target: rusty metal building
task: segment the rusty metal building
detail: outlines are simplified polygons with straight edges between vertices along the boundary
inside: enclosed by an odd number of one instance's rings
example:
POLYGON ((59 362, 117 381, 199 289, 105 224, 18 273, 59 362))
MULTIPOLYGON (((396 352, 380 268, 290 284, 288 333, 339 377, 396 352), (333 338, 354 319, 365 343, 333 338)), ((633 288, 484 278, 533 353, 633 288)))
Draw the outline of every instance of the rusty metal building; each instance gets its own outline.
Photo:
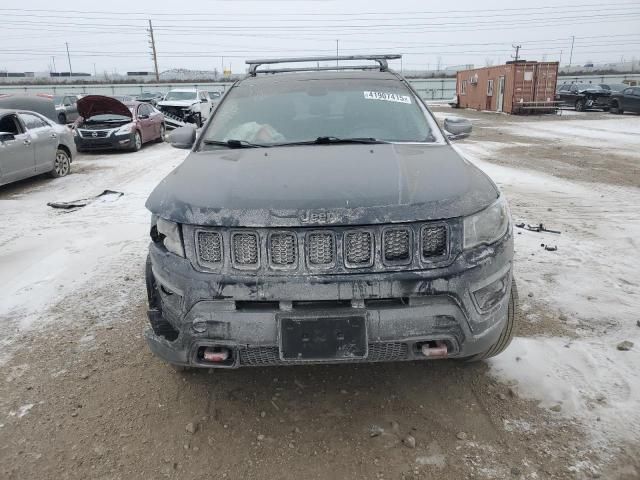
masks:
POLYGON ((459 107, 518 114, 523 113, 542 113, 555 110, 556 106, 555 95, 559 62, 540 62, 520 60, 516 62, 509 62, 504 65, 457 71, 456 91, 459 107))

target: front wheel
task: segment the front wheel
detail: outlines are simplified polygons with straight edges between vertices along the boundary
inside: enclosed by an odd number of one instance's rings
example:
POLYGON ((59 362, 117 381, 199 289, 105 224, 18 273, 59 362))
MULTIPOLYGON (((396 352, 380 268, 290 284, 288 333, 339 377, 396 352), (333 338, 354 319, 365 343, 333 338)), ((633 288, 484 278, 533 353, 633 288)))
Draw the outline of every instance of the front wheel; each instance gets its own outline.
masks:
POLYGON ((56 157, 54 163, 54 167, 50 173, 54 178, 63 177, 67 175, 70 171, 70 158, 68 154, 65 150, 59 148, 56 153, 56 157))
POLYGON ((140 134, 141 133, 136 131, 133 144, 132 149, 135 152, 139 151, 142 147, 142 139, 140 134))
POLYGON ((614 101, 611 105, 610 112, 614 114, 623 114, 623 110, 624 109, 620 108, 618 101, 614 101))
POLYGON ((585 101, 584 99, 580 99, 575 102, 575 110, 579 112, 583 112, 585 109, 585 101))
POLYGON ((66 125, 67 123, 67 121, 66 114, 62 113, 61 112, 58 116, 58 122, 63 125, 66 125))
POLYGON ((517 303, 518 299, 516 284, 514 279, 512 283, 511 292, 509 300, 507 319, 502 332, 498 339, 488 350, 484 352, 465 359, 467 361, 473 362, 490 358, 502 353, 510 344, 517 330, 520 321, 517 303))
POLYGON ((166 129, 164 124, 162 125, 161 125, 159 137, 157 138, 157 142, 160 143, 164 142, 165 140, 166 129))

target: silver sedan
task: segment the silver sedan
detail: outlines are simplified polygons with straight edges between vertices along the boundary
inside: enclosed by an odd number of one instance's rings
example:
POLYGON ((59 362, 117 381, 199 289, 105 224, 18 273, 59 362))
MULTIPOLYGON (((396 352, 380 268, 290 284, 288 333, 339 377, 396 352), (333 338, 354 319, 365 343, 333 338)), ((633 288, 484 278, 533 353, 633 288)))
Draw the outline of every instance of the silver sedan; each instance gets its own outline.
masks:
POLYGON ((47 173, 54 177, 66 176, 70 171, 72 161, 76 154, 76 150, 71 130, 66 126, 57 124, 36 112, 10 109, 0 109, 0 185, 2 185, 40 174, 47 173))

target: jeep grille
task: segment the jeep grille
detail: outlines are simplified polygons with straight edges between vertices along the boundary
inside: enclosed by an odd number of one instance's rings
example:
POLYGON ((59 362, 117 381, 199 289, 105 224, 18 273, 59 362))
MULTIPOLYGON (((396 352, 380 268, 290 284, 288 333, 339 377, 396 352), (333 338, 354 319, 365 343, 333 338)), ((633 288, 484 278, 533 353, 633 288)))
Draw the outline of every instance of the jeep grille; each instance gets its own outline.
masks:
POLYGON ((345 238, 345 256, 347 266, 353 267, 368 266, 372 264, 373 246, 373 240, 371 232, 365 231, 355 231, 346 233, 345 238))
POLYGON ((275 233, 270 236, 270 253, 271 263, 276 266, 291 266, 296 264, 297 260, 297 251, 296 236, 292 233, 275 233))
POLYGON ((333 264, 335 260, 335 242, 333 233, 312 233, 308 235, 308 259, 310 264, 314 266, 329 266, 333 264))
POLYGON ((256 267, 258 266, 258 241, 257 234, 253 233, 235 233, 232 235, 233 251, 233 260, 235 264, 239 266, 256 267))
POLYGON ((383 232, 384 259, 388 262, 406 262, 410 260, 411 256, 411 244, 410 246, 411 232, 407 229, 394 228, 392 229, 388 229, 383 232))
POLYGON ((206 263, 211 263, 218 264, 222 262, 223 247, 222 244, 222 237, 219 232, 197 231, 197 244, 199 256, 202 261, 206 263))
POLYGON ((433 257, 439 257, 445 255, 447 252, 447 229, 443 224, 438 226, 423 226, 421 230, 422 254, 425 259, 433 257))

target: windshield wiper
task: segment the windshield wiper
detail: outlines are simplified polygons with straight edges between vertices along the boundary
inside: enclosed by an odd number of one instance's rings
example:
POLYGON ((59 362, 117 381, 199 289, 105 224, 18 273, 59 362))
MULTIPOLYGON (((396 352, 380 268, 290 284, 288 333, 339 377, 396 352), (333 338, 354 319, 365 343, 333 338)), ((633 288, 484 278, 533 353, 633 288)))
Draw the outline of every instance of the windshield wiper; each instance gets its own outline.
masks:
POLYGON ((212 145, 225 146, 231 148, 266 148, 272 146, 270 145, 255 144, 244 140, 230 139, 225 141, 209 140, 204 140, 204 144, 208 145, 212 145))
POLYGON ((276 146, 302 145, 323 144, 387 144, 389 142, 370 137, 362 137, 342 138, 331 136, 319 136, 315 140, 276 144, 276 146))

